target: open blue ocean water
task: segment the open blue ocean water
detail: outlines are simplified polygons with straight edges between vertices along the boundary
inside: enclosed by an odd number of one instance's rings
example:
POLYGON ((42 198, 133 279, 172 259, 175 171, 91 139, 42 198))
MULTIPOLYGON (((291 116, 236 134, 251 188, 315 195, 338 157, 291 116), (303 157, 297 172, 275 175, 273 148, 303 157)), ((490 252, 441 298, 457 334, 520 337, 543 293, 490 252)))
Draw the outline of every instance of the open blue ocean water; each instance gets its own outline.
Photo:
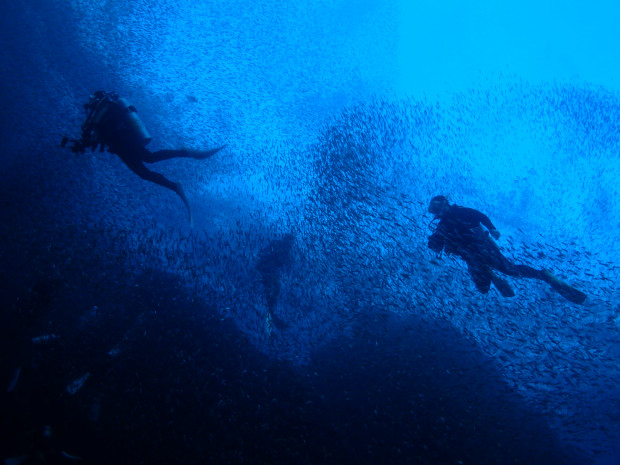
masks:
POLYGON ((1 457, 5 464, 255 464, 620 465, 620 11, 613 2, 452 2, 385 0, 206 1, 28 0, 4 5, 0 18, 0 218, 0 384, 1 457), (574 304, 539 280, 505 277, 516 295, 505 299, 494 287, 486 294, 478 293, 461 258, 431 251, 426 244, 434 226, 427 206, 436 194, 487 214, 501 234, 497 244, 508 259, 547 271, 587 294, 584 304, 574 304), (193 225, 179 196, 132 173, 114 153, 95 151, 72 153, 60 140, 79 137, 89 96, 98 90, 114 91, 131 103, 151 135, 150 150, 225 148, 206 160, 177 158, 148 166, 183 186, 193 215, 193 225))

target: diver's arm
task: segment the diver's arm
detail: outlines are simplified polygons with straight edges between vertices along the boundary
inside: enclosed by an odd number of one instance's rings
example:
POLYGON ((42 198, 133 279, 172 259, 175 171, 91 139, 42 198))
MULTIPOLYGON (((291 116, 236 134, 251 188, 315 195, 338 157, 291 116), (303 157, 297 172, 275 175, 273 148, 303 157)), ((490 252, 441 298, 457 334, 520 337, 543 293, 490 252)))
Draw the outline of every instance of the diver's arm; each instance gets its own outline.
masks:
POLYGON ((145 154, 140 151, 146 152, 146 148, 136 148, 134 152, 122 152, 117 154, 126 165, 136 174, 141 178, 169 189, 175 192, 180 198, 186 207, 189 215, 190 224, 193 224, 193 220, 189 203, 180 184, 167 179, 166 177, 159 173, 151 171, 145 167, 141 160, 145 154))
POLYGON ((500 235, 500 233, 495 227, 491 221, 487 216, 480 212, 478 212, 480 216, 480 223, 486 227, 489 231, 489 232, 495 239, 499 239, 500 235))
POLYGON ((496 228, 491 221, 486 215, 479 211, 471 208, 461 207, 459 213, 459 215, 464 219, 475 223, 479 223, 486 227, 494 238, 498 239, 500 235, 499 231, 496 228))
POLYGON ((444 239, 442 234, 437 232, 434 232, 428 239, 428 248, 429 248, 434 251, 434 252, 439 253, 443 250, 444 244, 444 239))

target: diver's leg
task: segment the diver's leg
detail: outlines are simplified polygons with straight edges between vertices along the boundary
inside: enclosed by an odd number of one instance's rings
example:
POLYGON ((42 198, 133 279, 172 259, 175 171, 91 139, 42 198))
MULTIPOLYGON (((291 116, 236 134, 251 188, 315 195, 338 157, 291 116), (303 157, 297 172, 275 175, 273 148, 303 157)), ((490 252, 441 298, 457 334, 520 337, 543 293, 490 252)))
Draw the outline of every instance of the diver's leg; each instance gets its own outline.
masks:
POLYGON ((492 277, 492 273, 488 266, 476 260, 467 260, 466 262, 468 266, 468 271, 478 291, 484 294, 488 293, 491 285, 492 277))
POLYGON ((528 278, 544 280, 543 271, 526 265, 514 264, 504 257, 502 263, 496 269, 501 272, 510 276, 528 278))
POLYGON ((491 270, 491 280, 494 286, 500 293, 504 297, 514 297, 515 293, 507 281, 499 277, 493 272, 491 270))
POLYGON ((281 286, 279 273, 275 272, 268 272, 262 275, 262 280, 267 306, 270 312, 272 312, 275 310, 279 295, 281 290, 281 286))
POLYGON ((519 277, 539 279, 543 279, 542 275, 543 271, 524 265, 514 264, 503 255, 498 247, 493 240, 487 238, 484 245, 485 251, 489 260, 489 265, 493 268, 502 273, 510 276, 519 277))
POLYGON ((124 163, 136 174, 143 179, 152 182, 175 192, 179 196, 186 207, 189 215, 190 222, 193 226, 193 221, 190 206, 181 185, 170 180, 158 173, 148 170, 141 162, 133 160, 127 160, 121 157, 124 163))
POLYGON ((557 292, 569 301, 579 304, 583 303, 587 297, 586 294, 563 282, 556 278, 553 274, 546 270, 540 270, 524 265, 513 264, 506 259, 507 264, 502 268, 497 267, 498 271, 502 271, 506 274, 513 276, 538 279, 547 282, 557 292))
POLYGON ((538 279, 547 282, 557 292, 568 300, 575 303, 580 304, 584 302, 587 297, 586 294, 567 284, 561 281, 548 271, 536 269, 527 265, 515 264, 511 262, 505 257, 501 253, 495 243, 492 243, 492 246, 487 245, 493 263, 492 267, 503 273, 511 276, 538 279))
POLYGON ((177 150, 161 150, 154 152, 147 151, 143 157, 143 161, 149 163, 153 163, 174 158, 182 158, 205 159, 210 157, 225 147, 223 146, 210 150, 204 151, 183 149, 177 150))

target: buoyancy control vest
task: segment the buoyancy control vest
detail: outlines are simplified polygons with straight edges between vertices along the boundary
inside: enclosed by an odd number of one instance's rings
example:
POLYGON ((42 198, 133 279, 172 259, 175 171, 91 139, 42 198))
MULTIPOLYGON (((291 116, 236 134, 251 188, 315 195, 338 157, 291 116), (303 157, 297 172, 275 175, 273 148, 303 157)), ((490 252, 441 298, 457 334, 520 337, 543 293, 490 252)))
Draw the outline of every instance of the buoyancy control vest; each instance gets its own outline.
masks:
POLYGON ((94 151, 98 145, 102 151, 106 145, 114 149, 119 142, 138 145, 144 147, 151 141, 151 137, 138 115, 136 108, 124 98, 119 98, 117 93, 111 92, 98 91, 91 95, 88 103, 84 105, 88 115, 82 127, 81 147, 91 147, 94 151))

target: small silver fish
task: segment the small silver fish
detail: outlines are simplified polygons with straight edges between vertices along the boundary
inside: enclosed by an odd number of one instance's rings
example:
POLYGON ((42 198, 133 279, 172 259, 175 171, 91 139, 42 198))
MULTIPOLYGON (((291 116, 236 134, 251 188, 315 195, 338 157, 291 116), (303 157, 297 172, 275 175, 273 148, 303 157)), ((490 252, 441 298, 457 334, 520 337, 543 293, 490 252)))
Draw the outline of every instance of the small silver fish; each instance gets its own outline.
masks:
POLYGON ((12 392, 15 388, 19 379, 21 372, 21 366, 15 370, 15 371, 7 387, 7 392, 12 392))
POLYGON ((83 386, 86 380, 90 377, 90 373, 88 371, 86 374, 70 383, 66 388, 66 391, 71 395, 75 395, 83 386))
POLYGON ((42 344, 50 342, 60 337, 56 335, 52 333, 52 334, 45 335, 37 337, 32 338, 32 343, 35 344, 42 344))

